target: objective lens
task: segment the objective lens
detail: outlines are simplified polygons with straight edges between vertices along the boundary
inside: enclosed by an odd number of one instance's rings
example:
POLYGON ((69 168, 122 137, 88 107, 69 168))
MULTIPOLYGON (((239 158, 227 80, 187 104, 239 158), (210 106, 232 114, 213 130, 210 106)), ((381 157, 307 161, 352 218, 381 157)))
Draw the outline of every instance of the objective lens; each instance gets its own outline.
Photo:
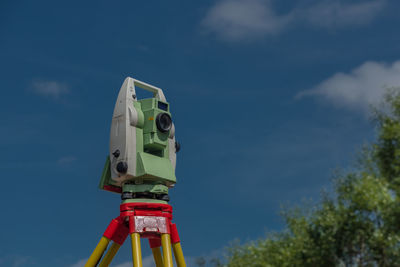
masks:
POLYGON ((169 131, 171 129, 172 125, 172 120, 169 114, 165 113, 159 113, 156 118, 156 125, 158 129, 159 130, 164 133, 169 131))

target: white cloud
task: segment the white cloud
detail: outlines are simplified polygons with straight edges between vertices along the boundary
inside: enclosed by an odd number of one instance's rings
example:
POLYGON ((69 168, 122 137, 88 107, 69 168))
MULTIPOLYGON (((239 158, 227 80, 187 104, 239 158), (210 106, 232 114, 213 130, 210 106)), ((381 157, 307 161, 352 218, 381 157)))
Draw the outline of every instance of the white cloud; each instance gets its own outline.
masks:
MULTIPOLYGON (((153 267, 155 263, 152 255, 145 256, 142 260, 143 267, 153 267)), ((86 263, 88 259, 89 258, 84 258, 86 259, 82 259, 71 265, 70 267, 83 267, 86 263)), ((185 261, 188 267, 189 266, 195 266, 195 258, 193 257, 185 257, 185 261)), ((117 267, 132 267, 132 261, 127 261, 116 265, 112 265, 112 266, 117 267)))
POLYGON ((39 95, 46 96, 46 97, 59 98, 60 96, 69 92, 68 87, 64 84, 59 82, 53 81, 33 81, 32 84, 33 92, 34 92, 39 95))
POLYGON ((58 164, 67 164, 73 162, 77 160, 77 158, 73 156, 64 156, 66 157, 61 157, 58 161, 57 160, 58 164))
MULTIPOLYGON (((203 257, 208 261, 209 261, 213 258, 221 258, 222 256, 222 251, 220 248, 219 250, 215 250, 208 253, 203 257)), ((154 259, 152 254, 142 258, 142 261, 143 267, 151 267, 155 266, 154 259)), ((198 257, 186 256, 185 257, 185 261, 187 266, 195 266, 196 258, 198 257)), ((69 266, 72 267, 83 267, 86 263, 88 259, 89 258, 84 258, 69 266)), ((111 264, 112 266, 117 267, 132 267, 132 260, 130 260, 115 265, 111 264)), ((174 266, 176 265, 174 260, 174 266)))
MULTIPOLYGON (((132 262, 125 262, 120 264, 119 264, 114 267, 131 267, 132 266, 132 262)), ((143 265, 143 267, 148 267, 145 265, 143 265)))
MULTIPOLYGON (((150 255, 142 259, 143 267, 154 267, 155 265, 154 260, 152 255, 150 255)), ((185 261, 187 266, 195 266, 195 258, 193 257, 185 257, 185 261)), ((132 261, 129 261, 122 263, 115 266, 116 267, 132 267, 132 261)))
POLYGON ((379 14, 386 1, 387 0, 372 0, 356 3, 343 3, 339 0, 328 0, 316 2, 305 7, 295 7, 285 14, 279 14, 273 9, 272 0, 218 0, 207 12, 201 23, 205 30, 214 34, 220 38, 226 40, 234 41, 250 39, 279 33, 285 30, 290 26, 294 26, 303 23, 316 27, 332 28, 347 26, 358 26, 368 23, 379 14))
MULTIPOLYGON (((132 267, 132 261, 128 262, 125 262, 117 265, 114 267, 132 267)), ((143 265, 143 267, 152 266, 150 265, 143 265)))
POLYGON ((202 21, 202 25, 208 30, 215 33, 225 39, 241 39, 250 37, 276 33, 283 29, 290 19, 290 16, 278 16, 272 9, 269 1, 259 0, 249 0, 245 1, 241 0, 223 0, 216 3, 208 12, 206 16, 202 21))
POLYGON ((82 259, 75 263, 70 266, 71 267, 84 267, 84 266, 86 263, 88 259, 89 258, 84 258, 86 259, 82 259))
POLYGON ((383 0, 371 0, 366 2, 344 4, 339 1, 323 1, 306 9, 297 11, 299 20, 302 18, 314 26, 327 28, 347 26, 350 25, 360 25, 367 24, 379 14, 385 3, 383 0))
MULTIPOLYGON (((154 260, 152 255, 150 255, 148 256, 143 258, 142 261, 142 266, 145 267, 153 267, 155 265, 154 260)), ((115 265, 115 267, 132 267, 132 261, 127 261, 129 262, 120 263, 122 264, 115 265)))
MULTIPOLYGON (((146 257, 145 257, 142 259, 143 267, 152 267, 154 266, 154 262, 153 257, 154 256, 150 255, 146 257)), ((86 259, 82 259, 71 265, 70 267, 83 267, 86 263, 88 259, 89 258, 84 258, 86 259)), ((132 267, 132 261, 128 261, 115 265, 115 267, 132 267)))
POLYGON ((312 96, 321 97, 337 105, 353 108, 357 108, 362 110, 367 111, 370 104, 376 104, 381 100, 384 93, 387 88, 400 86, 400 60, 390 64, 369 61, 354 69, 349 73, 337 73, 319 84, 315 88, 301 92, 296 97, 312 96))
POLYGON ((15 259, 12 265, 14 267, 27 266, 32 263, 30 257, 20 257, 15 259))
POLYGON ((32 257, 28 256, 23 256, 15 254, 16 255, 6 255, 5 257, 1 258, 0 259, 0 266, 10 266, 15 267, 26 266, 30 266, 36 263, 34 259, 32 257))

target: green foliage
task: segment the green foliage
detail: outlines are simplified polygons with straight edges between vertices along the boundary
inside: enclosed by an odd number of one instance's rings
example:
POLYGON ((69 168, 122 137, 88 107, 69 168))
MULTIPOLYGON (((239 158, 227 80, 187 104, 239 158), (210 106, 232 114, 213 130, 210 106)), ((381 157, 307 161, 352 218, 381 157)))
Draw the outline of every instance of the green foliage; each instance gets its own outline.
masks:
POLYGON ((199 257, 195 259, 195 262, 196 266, 201 267, 202 267, 206 266, 206 261, 204 257, 199 257))
POLYGON ((252 266, 256 267, 269 266, 400 266, 400 95, 399 91, 392 89, 386 94, 383 106, 374 109, 374 117, 377 127, 377 141, 373 144, 364 148, 361 154, 359 171, 342 175, 335 180, 333 196, 325 196, 319 204, 311 210, 302 208, 295 208, 285 212, 284 216, 287 227, 283 232, 270 234, 267 238, 245 244, 236 243, 228 248, 227 267, 235 267, 252 266))
POLYGON ((400 192, 400 117, 400 91, 391 88, 385 96, 385 100, 381 107, 374 109, 374 118, 378 127, 378 139, 377 143, 373 145, 373 161, 376 165, 379 171, 380 176, 386 179, 390 182, 391 188, 397 192, 398 196, 400 192))

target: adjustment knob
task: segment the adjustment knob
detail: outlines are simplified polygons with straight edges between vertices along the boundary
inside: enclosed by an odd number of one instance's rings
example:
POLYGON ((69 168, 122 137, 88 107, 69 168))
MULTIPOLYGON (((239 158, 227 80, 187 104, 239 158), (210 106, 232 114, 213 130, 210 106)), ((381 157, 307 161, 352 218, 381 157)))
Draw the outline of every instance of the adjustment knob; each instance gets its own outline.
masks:
POLYGON ((127 172, 128 168, 128 166, 126 162, 119 162, 116 167, 116 169, 119 173, 124 174, 127 172))
POLYGON ((112 153, 116 159, 117 158, 120 156, 120 152, 118 149, 116 150, 112 153))

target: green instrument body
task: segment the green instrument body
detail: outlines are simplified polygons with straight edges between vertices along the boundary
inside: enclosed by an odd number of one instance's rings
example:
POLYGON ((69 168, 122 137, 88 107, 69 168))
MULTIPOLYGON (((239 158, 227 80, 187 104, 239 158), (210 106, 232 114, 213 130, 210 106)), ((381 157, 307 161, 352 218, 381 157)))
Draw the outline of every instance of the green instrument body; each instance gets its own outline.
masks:
POLYGON ((115 106, 110 133, 110 154, 107 156, 100 182, 99 187, 105 190, 132 196, 134 201, 163 202, 159 196, 168 195, 168 189, 174 186, 176 182, 175 172, 176 160, 176 154, 178 146, 175 140, 175 127, 173 123, 169 105, 161 89, 127 77, 122 86, 115 106), (154 98, 137 100, 136 91, 137 87, 153 92, 154 98), (143 200, 141 196, 149 196, 143 200))

